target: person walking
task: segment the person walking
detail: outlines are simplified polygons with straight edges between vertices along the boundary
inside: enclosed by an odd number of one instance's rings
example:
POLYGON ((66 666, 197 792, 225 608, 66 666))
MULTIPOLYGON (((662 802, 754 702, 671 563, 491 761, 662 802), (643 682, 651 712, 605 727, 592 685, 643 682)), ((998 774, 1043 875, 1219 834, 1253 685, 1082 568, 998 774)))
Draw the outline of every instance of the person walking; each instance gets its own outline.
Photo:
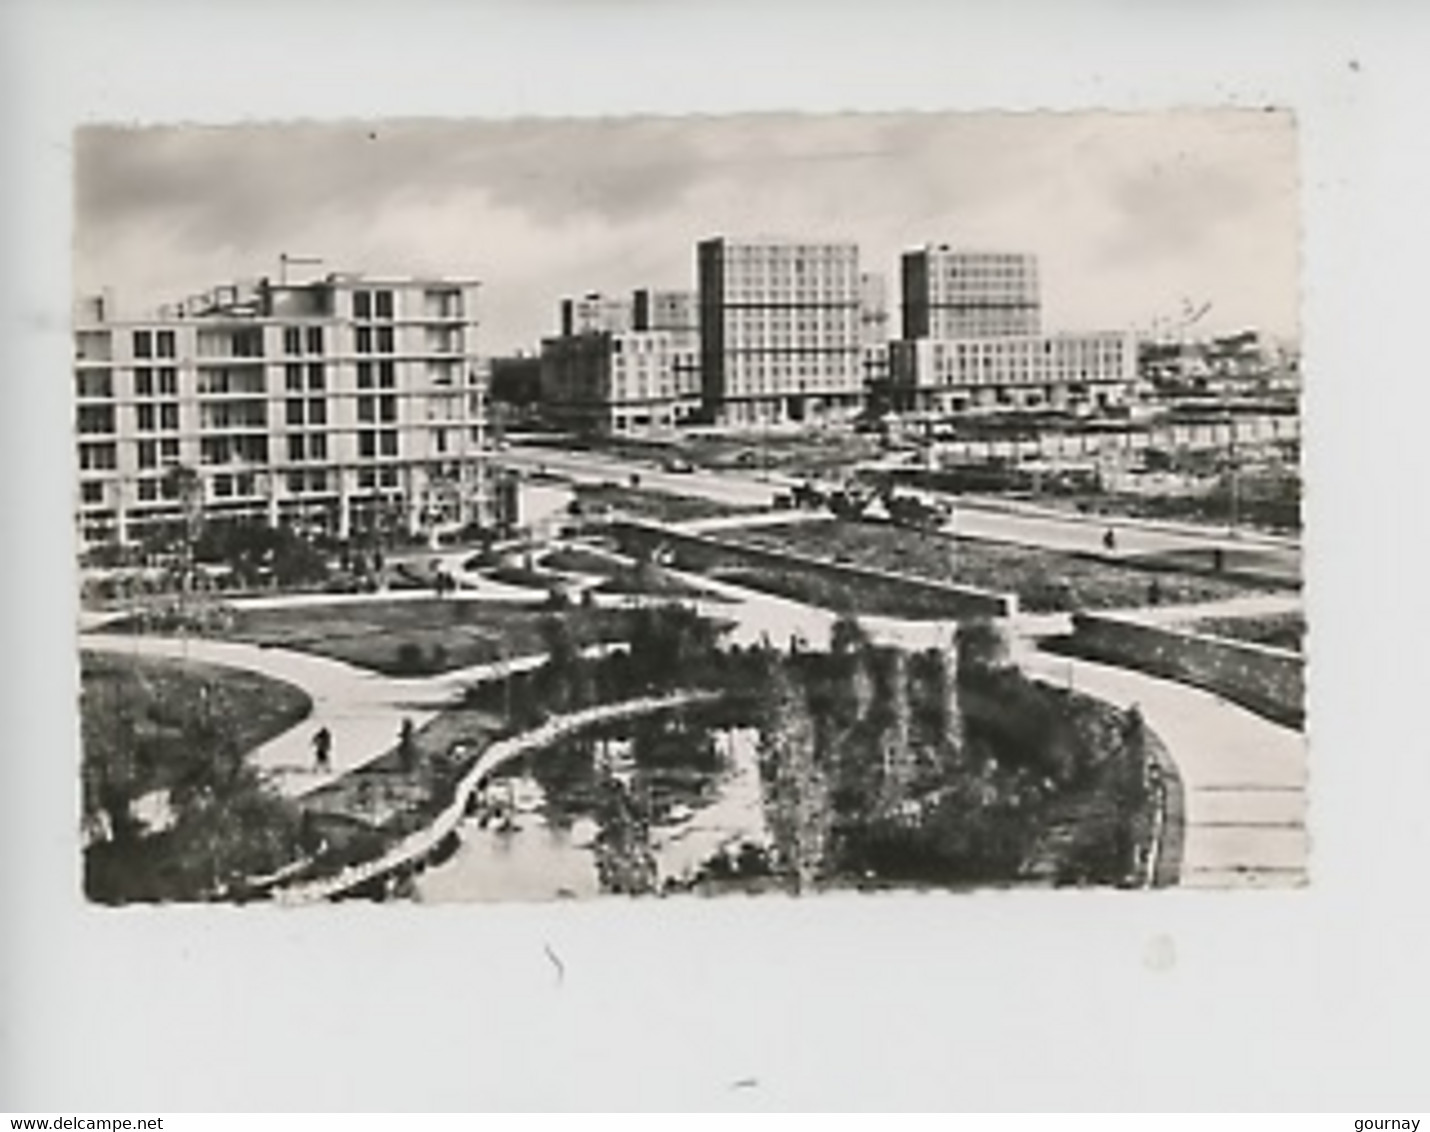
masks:
POLYGON ((1108 528, 1103 537, 1103 544, 1105 549, 1109 551, 1115 550, 1116 546, 1116 535, 1113 528, 1108 528))
POLYGON ((332 737, 328 728, 324 725, 314 734, 313 743, 315 758, 315 769, 319 772, 328 772, 331 768, 332 737))

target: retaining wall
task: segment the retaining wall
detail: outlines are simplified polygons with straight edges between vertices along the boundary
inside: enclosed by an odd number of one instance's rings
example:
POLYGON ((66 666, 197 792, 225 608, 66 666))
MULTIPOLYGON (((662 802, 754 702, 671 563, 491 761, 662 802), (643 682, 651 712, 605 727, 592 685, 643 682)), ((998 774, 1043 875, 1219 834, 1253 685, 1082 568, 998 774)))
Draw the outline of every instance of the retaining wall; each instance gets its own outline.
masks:
POLYGON ((1209 690, 1285 725, 1300 728, 1304 722, 1304 658, 1301 654, 1260 644, 1210 636, 1174 628, 1143 623, 1125 616, 1081 613, 1074 616, 1071 649, 1079 655, 1142 670, 1209 690))
POLYGON ((1001 618, 1015 616, 1019 609, 1016 595, 899 574, 779 549, 733 543, 711 536, 633 520, 622 520, 612 527, 624 550, 647 550, 659 546, 673 553, 677 568, 703 570, 719 565, 809 571, 848 586, 874 583, 895 588, 931 601, 950 618, 1001 618))

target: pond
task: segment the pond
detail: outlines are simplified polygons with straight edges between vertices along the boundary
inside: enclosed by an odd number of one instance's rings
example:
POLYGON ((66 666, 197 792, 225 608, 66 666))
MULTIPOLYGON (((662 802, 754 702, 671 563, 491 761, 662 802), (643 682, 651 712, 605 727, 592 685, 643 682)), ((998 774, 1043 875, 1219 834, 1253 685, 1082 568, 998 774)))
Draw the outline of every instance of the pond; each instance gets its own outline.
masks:
POLYGON ((688 886, 700 870, 742 853, 747 862, 769 845, 758 766, 758 730, 704 709, 670 711, 593 730, 533 753, 503 769, 474 796, 454 853, 416 878, 415 897, 423 902, 541 900, 625 892, 664 891, 688 886))

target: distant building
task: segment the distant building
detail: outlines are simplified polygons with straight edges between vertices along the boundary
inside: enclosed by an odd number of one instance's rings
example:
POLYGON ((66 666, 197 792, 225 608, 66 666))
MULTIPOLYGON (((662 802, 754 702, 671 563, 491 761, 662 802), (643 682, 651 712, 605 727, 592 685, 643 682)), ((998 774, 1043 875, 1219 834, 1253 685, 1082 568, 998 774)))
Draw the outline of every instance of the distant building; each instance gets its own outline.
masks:
POLYGON ((862 273, 860 279, 860 332, 862 377, 866 392, 880 387, 888 381, 890 374, 890 321, 886 278, 881 273, 862 273))
POLYGON ((982 411, 1045 410, 1091 414, 1126 404, 1136 375, 1136 350, 1130 335, 1117 332, 949 340, 925 338, 893 343, 892 405, 896 410, 945 414, 982 411))
POLYGON ((958 250, 945 245, 929 245, 903 255, 901 269, 903 339, 973 339, 1038 335, 1041 330, 1040 288, 1037 258, 1030 254, 958 250))
POLYGON ((186 508, 170 469, 185 466, 197 475, 199 507, 206 522, 253 520, 299 525, 341 537, 397 527, 414 534, 488 520, 491 502, 485 425, 487 372, 478 351, 478 285, 474 280, 368 278, 333 274, 317 282, 230 284, 144 319, 119 321, 106 297, 80 302, 74 329, 80 543, 127 542, 178 531, 186 508))
POLYGON ((522 408, 538 404, 541 396, 541 359, 537 354, 519 354, 491 358, 489 363, 490 373, 490 398, 492 402, 522 408))
POLYGON ((701 242, 697 247, 703 415, 715 423, 742 426, 842 419, 856 414, 863 400, 863 349, 861 335, 861 288, 858 245, 850 242, 803 242, 784 240, 738 240, 721 237, 701 242))
POLYGON ((613 434, 672 429, 691 420, 700 406, 695 390, 696 354, 690 343, 671 331, 659 331, 597 332, 549 338, 542 342, 541 389, 543 413, 550 424, 575 431, 613 434))
POLYGON ((634 328, 634 304, 631 298, 619 296, 609 296, 596 292, 591 292, 579 298, 562 300, 560 307, 560 332, 562 337, 597 332, 624 333, 634 328))

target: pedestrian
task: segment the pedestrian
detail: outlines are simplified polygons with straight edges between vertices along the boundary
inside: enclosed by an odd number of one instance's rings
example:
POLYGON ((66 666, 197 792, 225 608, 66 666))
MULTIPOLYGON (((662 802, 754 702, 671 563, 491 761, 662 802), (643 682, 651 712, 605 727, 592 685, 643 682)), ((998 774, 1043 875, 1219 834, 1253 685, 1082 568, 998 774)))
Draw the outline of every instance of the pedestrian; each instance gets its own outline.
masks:
POLYGON ((1111 551, 1116 548, 1116 537, 1115 532, 1112 528, 1108 528, 1105 533, 1103 539, 1103 544, 1106 550, 1111 551))
POLYGON ((1159 580, 1155 578, 1150 582, 1148 589, 1148 604, 1152 606, 1160 605, 1162 596, 1162 592, 1159 580))
POLYGON ((404 718, 401 727, 399 741, 399 759, 404 770, 410 772, 415 769, 417 758, 417 752, 415 742, 415 731, 411 718, 404 718))
POLYGON ((331 767, 330 759, 332 744, 332 737, 328 728, 324 726, 317 731, 313 738, 313 744, 315 756, 315 767, 318 772, 327 772, 331 767))

